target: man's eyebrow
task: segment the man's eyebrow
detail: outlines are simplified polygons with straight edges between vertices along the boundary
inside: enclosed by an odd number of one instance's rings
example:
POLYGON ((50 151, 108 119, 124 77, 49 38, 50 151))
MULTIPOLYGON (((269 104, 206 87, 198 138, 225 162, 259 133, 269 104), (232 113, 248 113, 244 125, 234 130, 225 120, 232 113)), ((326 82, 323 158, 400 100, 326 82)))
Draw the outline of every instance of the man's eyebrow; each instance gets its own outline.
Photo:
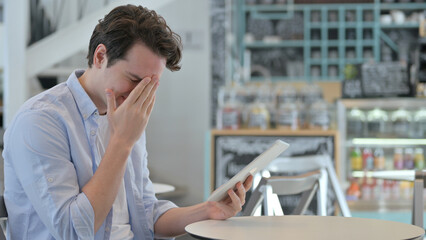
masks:
POLYGON ((130 76, 138 81, 142 81, 142 78, 137 75, 130 72, 126 72, 129 76, 130 74, 130 76))

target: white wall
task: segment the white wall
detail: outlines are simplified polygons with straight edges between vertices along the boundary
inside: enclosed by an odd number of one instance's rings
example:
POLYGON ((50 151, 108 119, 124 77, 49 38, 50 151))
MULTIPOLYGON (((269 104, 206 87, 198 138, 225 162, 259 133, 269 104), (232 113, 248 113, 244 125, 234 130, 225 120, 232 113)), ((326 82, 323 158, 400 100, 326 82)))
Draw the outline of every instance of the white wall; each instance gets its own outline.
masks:
POLYGON ((147 142, 149 165, 151 177, 154 181, 172 184, 186 193, 174 201, 180 206, 195 204, 203 200, 204 186, 205 136, 209 128, 209 91, 211 79, 210 66, 209 0, 181 0, 175 1, 159 11, 173 30, 184 36, 188 33, 196 35, 190 39, 194 41, 192 45, 184 44, 182 67, 181 71, 175 72, 165 71, 160 81, 160 86, 157 94, 156 105, 151 116, 147 131, 147 142))

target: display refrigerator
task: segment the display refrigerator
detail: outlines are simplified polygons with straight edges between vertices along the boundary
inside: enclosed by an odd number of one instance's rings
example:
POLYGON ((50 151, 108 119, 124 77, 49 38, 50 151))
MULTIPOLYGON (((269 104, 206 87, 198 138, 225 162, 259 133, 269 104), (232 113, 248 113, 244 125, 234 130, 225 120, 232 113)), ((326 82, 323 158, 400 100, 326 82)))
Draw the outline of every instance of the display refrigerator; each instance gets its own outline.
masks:
POLYGON ((398 181, 373 177, 377 171, 393 170, 395 174, 404 174, 408 170, 425 169, 426 139, 426 98, 376 98, 374 99, 342 99, 337 101, 337 118, 340 143, 339 147, 341 180, 344 184, 349 207, 353 216, 390 220, 411 223, 411 212, 413 193, 413 181, 398 181))

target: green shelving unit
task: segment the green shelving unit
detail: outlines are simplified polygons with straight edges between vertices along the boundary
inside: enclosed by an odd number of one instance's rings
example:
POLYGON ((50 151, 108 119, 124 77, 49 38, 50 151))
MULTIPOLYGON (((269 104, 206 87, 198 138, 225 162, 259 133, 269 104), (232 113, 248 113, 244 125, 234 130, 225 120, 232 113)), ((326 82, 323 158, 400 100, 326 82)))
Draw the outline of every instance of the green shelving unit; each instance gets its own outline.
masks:
MULTIPOLYGON (((394 29, 415 29, 419 27, 419 23, 390 24, 386 25, 380 23, 381 12, 399 9, 403 10, 420 11, 426 8, 426 3, 381 3, 377 0, 372 3, 358 4, 294 4, 288 12, 289 6, 285 5, 246 5, 244 0, 238 0, 238 19, 237 46, 241 66, 245 65, 243 55, 246 50, 254 51, 259 50, 293 48, 303 52, 303 75, 295 77, 279 76, 273 76, 271 81, 310 81, 315 80, 340 81, 344 79, 343 70, 347 64, 359 64, 372 59, 379 63, 381 52, 380 48, 381 41, 390 46, 393 51, 398 53, 398 46, 386 35, 385 30, 394 29), (266 41, 257 39, 253 41, 246 41, 245 36, 247 32, 246 27, 248 18, 275 21, 292 18, 296 14, 302 14, 304 23, 303 38, 295 40, 282 40, 266 41), (334 21, 330 21, 330 15, 334 15, 334 21), (333 50, 335 57, 328 56, 333 50), (317 70, 314 75, 312 70, 317 70), (332 69, 335 74, 330 74, 332 69), (314 51, 316 56, 311 55, 314 51), (315 14, 315 21, 312 20, 315 14)), ((263 80, 258 77, 250 80, 258 81, 263 80)))

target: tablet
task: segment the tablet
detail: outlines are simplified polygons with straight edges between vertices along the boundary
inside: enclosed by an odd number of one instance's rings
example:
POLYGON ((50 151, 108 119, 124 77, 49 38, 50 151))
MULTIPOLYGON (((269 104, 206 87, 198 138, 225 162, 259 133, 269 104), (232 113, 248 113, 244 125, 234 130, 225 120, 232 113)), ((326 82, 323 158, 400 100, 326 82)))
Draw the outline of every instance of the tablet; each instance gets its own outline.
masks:
POLYGON ((285 142, 280 140, 276 140, 274 144, 268 149, 261 154, 240 171, 233 177, 229 181, 222 185, 213 192, 207 200, 208 201, 219 201, 223 199, 228 196, 227 191, 232 188, 239 182, 243 183, 246 178, 250 175, 254 175, 266 167, 271 161, 275 159, 283 152, 289 147, 289 144, 285 142))

